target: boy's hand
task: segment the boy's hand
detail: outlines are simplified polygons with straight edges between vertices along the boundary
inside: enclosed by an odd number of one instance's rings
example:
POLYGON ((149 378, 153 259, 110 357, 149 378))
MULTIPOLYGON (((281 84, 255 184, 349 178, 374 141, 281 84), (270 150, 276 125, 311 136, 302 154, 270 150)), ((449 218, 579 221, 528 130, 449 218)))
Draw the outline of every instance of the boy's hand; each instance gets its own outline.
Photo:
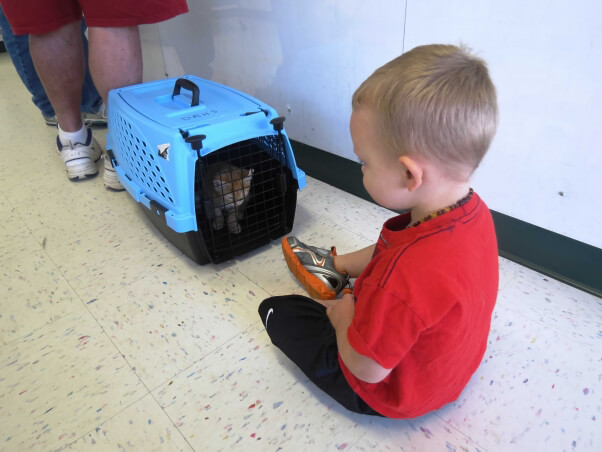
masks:
POLYGON ((326 313, 329 319, 336 331, 346 331, 352 322, 355 309, 355 300, 353 294, 347 293, 340 299, 335 301, 331 306, 327 307, 326 313))

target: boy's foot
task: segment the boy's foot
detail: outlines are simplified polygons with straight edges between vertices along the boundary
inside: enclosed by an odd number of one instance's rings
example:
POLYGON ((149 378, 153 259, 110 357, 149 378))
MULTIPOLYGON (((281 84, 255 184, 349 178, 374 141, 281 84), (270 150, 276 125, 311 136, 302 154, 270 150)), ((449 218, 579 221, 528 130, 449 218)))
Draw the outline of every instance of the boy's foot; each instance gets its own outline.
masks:
POLYGON ((285 259, 290 270, 304 286, 307 291, 312 297, 320 299, 333 299, 349 284, 349 276, 345 273, 340 272, 335 268, 333 258, 336 254, 336 248, 333 247, 329 250, 308 246, 299 241, 296 237, 285 237, 282 241, 282 247, 285 259))
POLYGON ((114 167, 108 153, 105 152, 104 159, 104 164, 103 181, 106 188, 116 191, 123 191, 124 188, 119 180, 114 167))
POLYGON ((107 111, 106 106, 103 101, 101 106, 97 112, 93 113, 84 113, 83 119, 86 126, 98 126, 107 127, 107 111))
POLYGON ((100 158, 102 152, 100 146, 93 136, 91 130, 87 128, 87 138, 85 143, 74 142, 70 141, 66 144, 62 143, 57 135, 57 145, 59 154, 65 164, 68 178, 73 181, 83 178, 89 178, 95 176, 98 172, 95 162, 100 158))

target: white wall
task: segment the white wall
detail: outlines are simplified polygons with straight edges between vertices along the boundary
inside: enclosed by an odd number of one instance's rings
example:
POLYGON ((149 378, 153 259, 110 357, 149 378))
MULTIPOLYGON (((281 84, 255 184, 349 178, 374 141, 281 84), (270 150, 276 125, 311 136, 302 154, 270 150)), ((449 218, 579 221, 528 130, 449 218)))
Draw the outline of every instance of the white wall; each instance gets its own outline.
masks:
POLYGON ((287 118, 285 126, 290 137, 319 148, 350 158, 354 158, 348 131, 351 95, 359 83, 377 67, 402 52, 405 1, 380 0, 378 9, 364 0, 203 0, 189 1, 190 13, 159 25, 168 76, 191 73, 229 85, 255 96, 270 105, 287 118))
POLYGON ((191 73, 236 87, 265 101, 287 117, 286 128, 291 138, 354 160, 348 130, 351 94, 363 79, 384 62, 417 45, 436 42, 465 43, 487 60, 498 91, 501 114, 499 131, 490 152, 475 176, 474 186, 493 209, 522 220, 602 248, 602 89, 599 81, 602 73, 602 29, 597 23, 602 15, 602 2, 581 0, 483 2, 476 0, 453 2, 441 0, 376 1, 346 0, 189 0, 190 13, 159 25, 142 28, 147 80, 191 73), (162 46, 164 62, 156 58, 156 46, 162 46))

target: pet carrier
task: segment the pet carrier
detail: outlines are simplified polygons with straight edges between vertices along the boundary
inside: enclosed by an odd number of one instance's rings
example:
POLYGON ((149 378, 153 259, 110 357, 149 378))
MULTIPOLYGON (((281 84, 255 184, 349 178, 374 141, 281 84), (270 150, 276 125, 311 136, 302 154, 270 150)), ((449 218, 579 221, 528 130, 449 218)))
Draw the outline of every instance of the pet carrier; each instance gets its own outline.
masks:
POLYGON ((154 225, 180 250, 200 264, 221 262, 246 253, 290 232, 295 214, 297 191, 305 186, 305 173, 297 168, 289 140, 283 126, 284 118, 278 116, 275 110, 258 100, 234 89, 193 76, 157 81, 112 90, 109 94, 109 106, 107 148, 120 182, 134 199, 139 203, 154 225))

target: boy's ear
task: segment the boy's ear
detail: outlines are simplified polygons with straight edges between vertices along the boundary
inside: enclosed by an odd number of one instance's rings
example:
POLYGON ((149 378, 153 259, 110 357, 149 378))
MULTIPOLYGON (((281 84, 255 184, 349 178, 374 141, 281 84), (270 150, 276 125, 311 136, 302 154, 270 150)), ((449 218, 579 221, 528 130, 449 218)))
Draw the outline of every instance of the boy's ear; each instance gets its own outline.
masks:
POLYGON ((398 161, 403 165, 405 173, 404 182, 405 186, 408 190, 408 191, 412 192, 419 188, 423 184, 424 169, 422 165, 415 159, 408 155, 404 155, 399 157, 398 161))

